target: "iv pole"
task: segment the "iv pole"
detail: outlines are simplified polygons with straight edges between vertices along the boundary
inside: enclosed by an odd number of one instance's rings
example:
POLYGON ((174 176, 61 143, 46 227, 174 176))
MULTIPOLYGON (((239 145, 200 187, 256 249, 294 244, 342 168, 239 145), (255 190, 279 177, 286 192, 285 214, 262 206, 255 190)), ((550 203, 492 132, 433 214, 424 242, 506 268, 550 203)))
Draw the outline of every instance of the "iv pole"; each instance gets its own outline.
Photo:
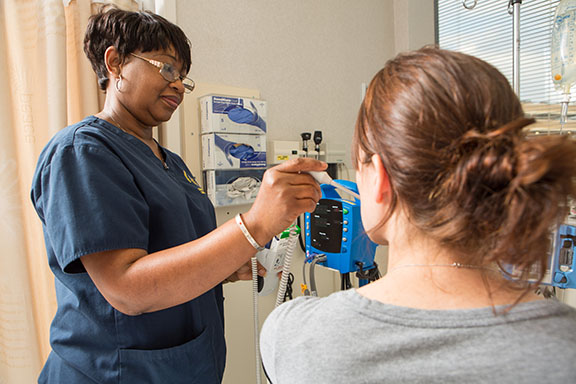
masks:
POLYGON ((520 5, 522 4, 522 0, 510 0, 508 7, 508 11, 513 14, 513 88, 517 96, 520 97, 520 30, 520 5), (512 5, 512 11, 509 9, 512 5))
MULTIPOLYGON (((522 3, 522 0, 509 0, 508 7, 508 13, 513 15, 513 89, 517 96, 520 97, 520 7, 522 3)), ((466 0, 462 0, 463 7, 469 10, 474 9, 477 4, 478 0, 472 0, 469 5, 466 0)))

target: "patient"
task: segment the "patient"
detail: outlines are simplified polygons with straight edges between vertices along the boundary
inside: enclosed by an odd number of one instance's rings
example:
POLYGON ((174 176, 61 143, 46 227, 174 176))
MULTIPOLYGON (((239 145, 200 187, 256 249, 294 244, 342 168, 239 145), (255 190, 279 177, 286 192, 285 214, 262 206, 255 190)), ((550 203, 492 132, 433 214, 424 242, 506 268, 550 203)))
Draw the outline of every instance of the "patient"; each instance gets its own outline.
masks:
POLYGON ((576 309, 555 301, 533 294, 535 286, 513 281, 502 272, 502 267, 513 264, 521 271, 520 279, 526 279, 530 270, 546 265, 550 228, 566 216, 566 198, 575 193, 576 146, 568 136, 527 136, 524 130, 534 121, 524 117, 523 109, 506 78, 488 63, 464 54, 429 47, 398 55, 373 78, 359 112, 354 135, 353 155, 362 202, 362 221, 372 241, 389 245, 388 273, 378 281, 363 287, 335 293, 326 298, 302 297, 278 307, 265 322, 261 337, 261 350, 265 370, 272 383, 534 383, 551 382, 576 383, 576 309))

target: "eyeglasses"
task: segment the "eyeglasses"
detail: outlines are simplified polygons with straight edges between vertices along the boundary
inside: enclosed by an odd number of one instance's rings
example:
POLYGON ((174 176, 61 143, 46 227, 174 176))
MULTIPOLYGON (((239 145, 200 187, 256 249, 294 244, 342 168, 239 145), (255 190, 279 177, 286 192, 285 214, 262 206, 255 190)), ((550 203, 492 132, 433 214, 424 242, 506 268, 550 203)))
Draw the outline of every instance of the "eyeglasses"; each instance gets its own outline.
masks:
POLYGON ((180 79, 185 89, 185 93, 190 93, 194 90, 195 86, 195 82, 191 79, 187 77, 181 75, 177 69, 171 64, 158 61, 150 59, 137 55, 133 53, 130 53, 131 55, 146 61, 160 69, 159 73, 161 74, 164 79, 170 83, 175 82, 180 79))

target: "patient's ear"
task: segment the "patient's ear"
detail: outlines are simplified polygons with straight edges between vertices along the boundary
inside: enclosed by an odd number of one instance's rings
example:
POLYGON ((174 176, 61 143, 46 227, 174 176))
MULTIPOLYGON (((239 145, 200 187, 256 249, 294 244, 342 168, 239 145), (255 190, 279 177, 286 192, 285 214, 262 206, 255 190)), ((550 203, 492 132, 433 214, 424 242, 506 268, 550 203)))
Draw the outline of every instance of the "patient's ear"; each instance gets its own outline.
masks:
POLYGON ((373 169, 373 175, 374 187, 376 191, 376 202, 381 203, 389 198, 390 192, 390 184, 388 174, 380 156, 377 154, 373 154, 371 157, 371 161, 373 169))

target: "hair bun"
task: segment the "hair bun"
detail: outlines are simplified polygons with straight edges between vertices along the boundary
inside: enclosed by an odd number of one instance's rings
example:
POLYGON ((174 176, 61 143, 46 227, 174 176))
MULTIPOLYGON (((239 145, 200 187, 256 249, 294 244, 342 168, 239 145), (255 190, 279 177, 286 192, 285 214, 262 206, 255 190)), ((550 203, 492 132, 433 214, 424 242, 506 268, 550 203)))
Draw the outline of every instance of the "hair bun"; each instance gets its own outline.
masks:
POLYGON ((446 148, 448 165, 444 185, 447 195, 457 199, 461 194, 467 200, 484 198, 489 195, 506 190, 517 173, 517 153, 518 145, 523 137, 521 130, 528 125, 533 123, 535 119, 519 118, 502 126, 498 129, 486 132, 481 132, 476 129, 470 130, 446 148))

